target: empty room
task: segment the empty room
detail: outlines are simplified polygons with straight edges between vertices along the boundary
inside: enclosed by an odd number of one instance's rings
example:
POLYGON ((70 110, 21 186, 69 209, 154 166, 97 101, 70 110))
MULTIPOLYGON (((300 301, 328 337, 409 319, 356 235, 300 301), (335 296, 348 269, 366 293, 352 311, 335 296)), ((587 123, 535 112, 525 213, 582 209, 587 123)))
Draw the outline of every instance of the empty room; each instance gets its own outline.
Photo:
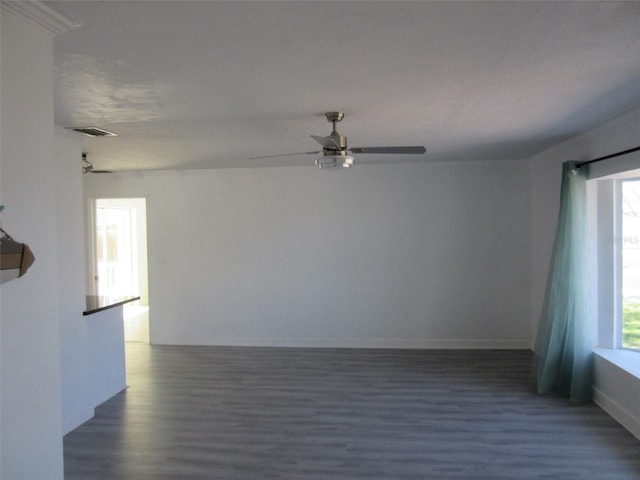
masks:
POLYGON ((0 476, 3 480, 158 479, 640 479, 640 1, 1 1, 0 313, 0 476))

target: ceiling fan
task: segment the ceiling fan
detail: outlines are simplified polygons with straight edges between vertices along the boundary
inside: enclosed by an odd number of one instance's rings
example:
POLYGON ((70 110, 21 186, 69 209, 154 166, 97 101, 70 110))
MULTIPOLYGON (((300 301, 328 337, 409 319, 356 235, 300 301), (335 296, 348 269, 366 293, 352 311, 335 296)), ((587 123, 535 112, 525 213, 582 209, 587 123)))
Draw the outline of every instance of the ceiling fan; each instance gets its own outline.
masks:
POLYGON ((113 173, 112 171, 106 170, 95 170, 93 164, 87 160, 87 153, 83 153, 82 156, 82 172, 83 174, 92 173, 113 173))
POLYGON ((250 159, 259 159, 301 155, 305 154, 310 155, 316 155, 322 153, 321 157, 315 160, 315 165, 320 168, 335 167, 339 166, 348 168, 354 166, 354 159, 352 155, 363 154, 424 154, 427 149, 423 146, 394 146, 372 147, 355 147, 349 148, 347 144, 347 137, 340 134, 336 128, 336 124, 344 118, 344 112, 326 112, 324 115, 328 122, 332 123, 332 132, 326 137, 311 135, 311 137, 323 147, 322 150, 316 151, 253 157, 250 159))

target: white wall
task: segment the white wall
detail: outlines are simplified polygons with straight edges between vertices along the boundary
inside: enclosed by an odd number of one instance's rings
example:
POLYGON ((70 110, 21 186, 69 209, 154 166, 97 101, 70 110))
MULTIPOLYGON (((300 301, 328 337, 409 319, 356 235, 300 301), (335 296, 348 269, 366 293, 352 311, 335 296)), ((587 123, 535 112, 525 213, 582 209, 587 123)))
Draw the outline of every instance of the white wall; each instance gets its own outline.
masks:
POLYGON ((87 318, 81 314, 86 309, 85 300, 85 278, 82 173, 81 169, 82 141, 79 135, 58 128, 55 135, 55 170, 57 185, 57 253, 59 278, 65 280, 57 282, 59 308, 61 359, 62 433, 67 433, 93 416, 93 401, 91 397, 87 324, 87 318))
POLYGON ((213 344, 388 347, 491 347, 526 348, 529 344, 529 256, 530 250, 528 169, 524 163, 490 162, 448 164, 359 166, 350 170, 322 171, 312 167, 85 175, 85 194, 94 197, 148 197, 149 271, 151 341, 160 344, 213 344))
MULTIPOLYGON (((544 298, 546 278, 553 245, 559 205, 561 166, 562 162, 568 160, 588 160, 638 146, 640 126, 640 108, 584 134, 535 156, 530 159, 532 194, 531 201, 532 216, 531 324, 533 341, 535 336, 544 298)), ((595 401, 637 436, 640 431, 640 403, 637 396, 640 391, 640 377, 622 370, 616 363, 617 354, 610 352, 606 357, 602 354, 595 355, 595 401)), ((633 354, 637 365, 640 354, 633 354)))
POLYGON ((63 478, 62 457, 62 429, 61 425, 58 278, 56 231, 56 187, 55 183, 52 72, 52 36, 3 9, 1 17, 1 123, 0 202, 7 207, 2 217, 3 227, 18 240, 29 244, 35 255, 35 263, 25 276, 0 286, 1 395, 0 434, 2 438, 2 449, 0 455, 0 477, 7 479, 59 479, 63 478))

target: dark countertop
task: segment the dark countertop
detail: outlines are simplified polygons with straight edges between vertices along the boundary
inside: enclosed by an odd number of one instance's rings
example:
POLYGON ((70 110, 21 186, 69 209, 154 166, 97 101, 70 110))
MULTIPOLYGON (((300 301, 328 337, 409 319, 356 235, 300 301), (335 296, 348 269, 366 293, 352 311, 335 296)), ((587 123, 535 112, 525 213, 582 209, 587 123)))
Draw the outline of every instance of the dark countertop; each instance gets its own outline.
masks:
POLYGON ((114 297, 91 295, 86 295, 86 311, 82 312, 84 316, 89 315, 125 304, 131 302, 139 300, 140 296, 126 296, 114 297))

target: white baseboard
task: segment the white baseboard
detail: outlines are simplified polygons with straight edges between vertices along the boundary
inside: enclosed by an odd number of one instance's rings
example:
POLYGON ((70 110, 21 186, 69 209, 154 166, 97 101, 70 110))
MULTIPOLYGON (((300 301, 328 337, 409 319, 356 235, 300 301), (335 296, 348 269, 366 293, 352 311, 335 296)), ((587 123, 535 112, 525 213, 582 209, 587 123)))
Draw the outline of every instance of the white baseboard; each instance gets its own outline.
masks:
POLYGON ((81 425, 92 418, 93 418, 95 413, 93 408, 86 408, 76 412, 72 415, 68 416, 62 418, 62 423, 63 435, 65 435, 81 425))
POLYGON ((102 389, 93 393, 93 402, 96 407, 107 401, 128 388, 128 385, 125 384, 116 386, 110 385, 111 390, 102 389))
POLYGON ((638 418, 628 411, 612 398, 599 389, 594 386, 594 402, 637 438, 640 439, 640 418, 638 418))
POLYGON ((305 338, 227 337, 225 338, 215 338, 211 343, 205 343, 185 341, 153 341, 152 343, 158 345, 194 345, 227 346, 272 347, 317 348, 369 348, 392 349, 521 349, 530 350, 530 339, 502 340, 448 339, 444 340, 412 339, 348 339, 326 338, 305 338))

